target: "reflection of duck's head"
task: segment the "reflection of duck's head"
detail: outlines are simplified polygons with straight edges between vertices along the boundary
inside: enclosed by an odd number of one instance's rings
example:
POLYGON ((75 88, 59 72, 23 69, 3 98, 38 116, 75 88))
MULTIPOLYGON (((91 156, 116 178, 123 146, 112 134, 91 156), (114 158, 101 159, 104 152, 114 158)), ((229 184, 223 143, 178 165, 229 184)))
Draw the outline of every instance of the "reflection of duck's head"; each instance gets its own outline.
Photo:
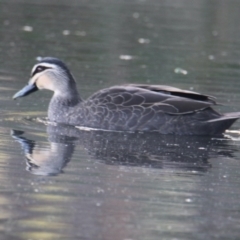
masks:
POLYGON ((28 139, 22 136, 23 132, 13 130, 11 134, 14 139, 20 143, 24 151, 26 159, 27 170, 36 175, 56 175, 61 172, 63 168, 71 159, 72 155, 74 151, 74 146, 71 141, 66 141, 62 143, 58 142, 58 143, 53 142, 47 143, 41 142, 37 142, 28 139))

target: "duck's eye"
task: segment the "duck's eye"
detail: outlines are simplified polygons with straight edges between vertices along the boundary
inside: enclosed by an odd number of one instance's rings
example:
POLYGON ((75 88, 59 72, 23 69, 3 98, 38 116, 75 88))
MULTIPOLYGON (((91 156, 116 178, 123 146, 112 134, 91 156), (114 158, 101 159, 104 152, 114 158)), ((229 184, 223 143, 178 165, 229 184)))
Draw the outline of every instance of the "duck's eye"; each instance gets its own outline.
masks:
POLYGON ((32 74, 32 76, 33 76, 38 73, 43 71, 49 68, 49 67, 42 66, 38 66, 34 71, 32 74))
POLYGON ((44 68, 40 66, 39 65, 36 69, 36 72, 40 72, 44 70, 44 68))

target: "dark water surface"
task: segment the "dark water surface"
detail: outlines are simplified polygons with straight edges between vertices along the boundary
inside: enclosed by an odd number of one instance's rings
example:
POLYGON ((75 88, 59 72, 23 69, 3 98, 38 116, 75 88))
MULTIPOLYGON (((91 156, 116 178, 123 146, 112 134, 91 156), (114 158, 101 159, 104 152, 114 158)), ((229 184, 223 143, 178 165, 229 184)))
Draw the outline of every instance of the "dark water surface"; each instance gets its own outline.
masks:
POLYGON ((110 240, 127 240, 228 239, 240 239, 240 138, 239 134, 240 120, 233 126, 232 131, 222 138, 162 136, 155 133, 129 133, 96 131, 44 124, 39 118, 45 117, 51 93, 45 91, 37 92, 25 98, 13 102, 12 95, 28 82, 30 71, 38 56, 54 56, 63 59, 70 67, 75 76, 82 96, 86 97, 98 89, 124 83, 140 83, 165 84, 196 91, 215 96, 225 105, 217 107, 223 112, 232 111, 240 111, 240 58, 239 1, 151 0, 120 1, 102 0, 84 1, 64 0, 58 1, 0 0, 0 136, 0 240, 24 239, 41 240, 63 239, 110 240))

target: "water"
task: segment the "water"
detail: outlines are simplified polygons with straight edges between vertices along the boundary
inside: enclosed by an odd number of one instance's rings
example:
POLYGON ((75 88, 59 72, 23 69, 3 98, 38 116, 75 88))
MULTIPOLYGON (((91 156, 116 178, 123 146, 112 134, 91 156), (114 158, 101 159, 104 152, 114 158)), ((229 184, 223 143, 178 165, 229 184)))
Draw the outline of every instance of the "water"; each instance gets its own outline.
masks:
POLYGON ((50 125, 46 126, 41 119, 45 116, 51 93, 46 91, 39 91, 25 98, 13 102, 12 95, 24 86, 28 80, 31 68, 39 56, 53 56, 61 58, 68 64, 76 78, 82 96, 86 97, 99 89, 116 84, 134 83, 165 84, 216 96, 223 106, 217 106, 222 112, 239 111, 240 70, 239 65, 240 54, 239 11, 240 3, 236 1, 196 1, 192 0, 162 1, 151 0, 121 1, 101 0, 88 2, 84 1, 65 0, 57 1, 0 0, 0 107, 0 176, 1 180, 0 195, 0 239, 44 239, 97 239, 101 240, 172 239, 238 239, 240 234, 239 222, 240 218, 240 152, 239 137, 240 121, 222 138, 162 136, 155 133, 128 133, 95 131, 50 125))

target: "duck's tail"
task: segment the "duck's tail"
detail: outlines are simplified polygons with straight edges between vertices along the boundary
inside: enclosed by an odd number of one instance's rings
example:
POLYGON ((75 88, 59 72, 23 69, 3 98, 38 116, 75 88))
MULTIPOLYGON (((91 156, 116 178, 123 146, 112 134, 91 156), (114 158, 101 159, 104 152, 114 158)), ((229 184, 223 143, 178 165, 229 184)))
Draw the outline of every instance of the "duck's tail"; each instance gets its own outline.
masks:
POLYGON ((231 127, 231 126, 234 122, 240 118, 240 112, 233 112, 231 113, 227 113, 222 115, 221 117, 213 119, 207 121, 207 123, 211 130, 211 134, 220 134, 224 133, 224 131, 231 127))

